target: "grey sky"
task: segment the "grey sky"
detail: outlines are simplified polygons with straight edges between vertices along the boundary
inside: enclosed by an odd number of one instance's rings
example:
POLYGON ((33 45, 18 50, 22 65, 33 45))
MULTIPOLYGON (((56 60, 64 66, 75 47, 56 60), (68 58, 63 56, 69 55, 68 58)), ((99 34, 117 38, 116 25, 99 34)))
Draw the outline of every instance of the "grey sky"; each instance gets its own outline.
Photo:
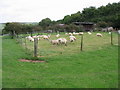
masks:
POLYGON ((5 22, 38 22, 47 17, 51 19, 51 20, 55 20, 64 19, 62 18, 66 15, 69 15, 75 13, 79 11, 82 11, 83 9, 84 8, 92 6, 99 7, 103 5, 107 5, 108 3, 119 2, 119 0, 0 0, 0 23, 5 22))

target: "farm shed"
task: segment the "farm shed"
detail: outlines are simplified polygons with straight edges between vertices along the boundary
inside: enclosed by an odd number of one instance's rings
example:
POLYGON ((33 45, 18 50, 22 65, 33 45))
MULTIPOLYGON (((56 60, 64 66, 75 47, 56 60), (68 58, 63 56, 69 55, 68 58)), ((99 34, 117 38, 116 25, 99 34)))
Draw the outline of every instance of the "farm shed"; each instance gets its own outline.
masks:
POLYGON ((92 22, 74 22, 75 25, 82 25, 84 31, 92 31, 94 28, 94 23, 92 22))

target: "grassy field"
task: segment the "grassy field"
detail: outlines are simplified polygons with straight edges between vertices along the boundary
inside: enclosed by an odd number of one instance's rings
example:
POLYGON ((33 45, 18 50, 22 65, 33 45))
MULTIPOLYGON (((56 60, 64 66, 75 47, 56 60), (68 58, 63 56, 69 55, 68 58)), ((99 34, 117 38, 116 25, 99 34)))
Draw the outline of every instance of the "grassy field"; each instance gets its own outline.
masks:
MULTIPOLYGON (((3 49, 2 55, 3 75, 2 83, 3 88, 117 88, 118 82, 118 46, 116 45, 111 46, 110 43, 110 35, 107 33, 102 33, 105 35, 101 38, 95 36, 95 32, 92 36, 87 35, 87 32, 84 36, 84 45, 83 52, 80 52, 79 48, 80 46, 80 39, 78 39, 81 36, 77 36, 78 41, 77 39, 77 41, 73 43, 69 43, 67 47, 62 45, 63 46, 54 46, 50 44, 47 40, 43 40, 39 41, 39 55, 46 56, 44 57, 38 58, 47 61, 43 63, 38 63, 20 62, 19 59, 24 58, 31 58, 31 54, 27 53, 23 46, 19 45, 21 44, 16 43, 16 41, 8 38, 3 38, 3 43, 2 41, 3 49), (62 54, 59 53, 62 52, 62 54)), ((114 44, 118 44, 117 36, 118 35, 114 34, 114 44)), ((27 41, 28 42, 27 44, 28 48, 32 50, 31 48, 32 48, 33 43, 27 41)), ((56 39, 53 35, 50 39, 56 39)), ((63 35, 62 37, 67 37, 63 35)))
MULTIPOLYGON (((81 40, 81 36, 78 35, 74 36, 78 39, 76 41, 71 43, 70 41, 69 43, 69 36, 64 34, 65 33, 61 33, 59 38, 62 37, 66 38, 68 41, 67 46, 61 45, 53 45, 49 42, 51 41, 46 40, 42 40, 44 39, 38 41, 38 56, 47 56, 45 57, 60 55, 61 53, 65 55, 69 54, 69 55, 71 54, 80 53, 80 46, 81 40)), ((88 33, 84 33, 83 40, 83 50, 84 52, 91 51, 99 50, 105 47, 109 47, 107 46, 111 45, 111 35, 107 33, 102 33, 103 35, 103 37, 98 37, 97 38, 96 33, 92 33, 92 35, 88 35, 88 33)), ((29 41, 28 39, 26 45, 28 49, 32 52, 34 51, 34 43, 29 41)), ((116 33, 113 33, 113 42, 116 46, 118 43, 118 37, 116 33)), ((55 35, 57 34, 52 34, 50 38, 50 40, 54 40, 58 39, 55 35)), ((22 41, 24 43, 25 41, 23 38, 22 41)), ((25 47, 25 43, 24 45, 23 43, 23 47, 25 47)))

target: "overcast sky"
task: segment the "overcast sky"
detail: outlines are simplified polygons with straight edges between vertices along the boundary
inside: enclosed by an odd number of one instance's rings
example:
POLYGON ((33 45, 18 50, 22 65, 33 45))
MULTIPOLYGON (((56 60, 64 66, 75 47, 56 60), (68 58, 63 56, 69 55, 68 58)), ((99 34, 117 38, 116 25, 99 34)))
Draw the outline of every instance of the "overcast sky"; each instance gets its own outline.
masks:
POLYGON ((104 5, 104 6, 108 4, 109 3, 117 2, 118 4, 119 0, 0 0, 0 23, 7 22, 38 22, 45 18, 47 18, 47 17, 51 19, 52 20, 58 20, 63 19, 65 15, 69 15, 75 13, 79 11, 82 11, 83 9, 84 8, 92 6, 95 6, 96 8, 101 6, 104 5))

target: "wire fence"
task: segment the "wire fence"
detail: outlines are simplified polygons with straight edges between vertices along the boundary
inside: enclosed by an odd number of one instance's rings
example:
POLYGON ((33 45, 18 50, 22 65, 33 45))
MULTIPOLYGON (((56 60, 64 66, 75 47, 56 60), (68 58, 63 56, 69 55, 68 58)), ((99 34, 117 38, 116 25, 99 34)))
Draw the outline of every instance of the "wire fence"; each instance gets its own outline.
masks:
MULTIPOLYGON (((32 53, 30 54, 34 57, 37 57, 44 54, 45 51, 48 53, 56 53, 57 55, 57 51, 52 51, 51 49, 51 51, 47 50, 50 48, 45 48, 43 49, 41 44, 41 46, 40 47, 40 43, 42 43, 42 41, 38 41, 37 37, 36 39, 35 37, 33 42, 30 42, 26 37, 29 35, 27 34, 20 34, 22 35, 17 35, 19 36, 15 35, 15 39, 17 43, 18 43, 24 48, 27 53, 32 53), (45 50, 43 51, 41 50, 45 50)), ((78 42, 79 44, 79 51, 85 51, 85 49, 84 49, 86 45, 83 44, 86 44, 86 41, 84 41, 84 38, 86 38, 85 35, 81 35, 80 37, 79 35, 80 41, 78 42)), ((113 32, 111 32, 111 34, 109 36, 109 41, 111 45, 114 45, 114 41, 113 43, 114 39, 113 32)), ((64 50, 65 52, 64 48, 65 50, 65 46, 59 46, 61 47, 57 49, 60 49, 58 51, 60 51, 60 55, 61 53, 62 55, 64 50)), ((53 49, 57 47, 58 46, 53 46, 53 49)), ((45 45, 44 43, 43 46, 45 45)), ((91 43, 93 43, 92 41, 91 43)), ((46 55, 47 57, 47 54, 46 55)))

